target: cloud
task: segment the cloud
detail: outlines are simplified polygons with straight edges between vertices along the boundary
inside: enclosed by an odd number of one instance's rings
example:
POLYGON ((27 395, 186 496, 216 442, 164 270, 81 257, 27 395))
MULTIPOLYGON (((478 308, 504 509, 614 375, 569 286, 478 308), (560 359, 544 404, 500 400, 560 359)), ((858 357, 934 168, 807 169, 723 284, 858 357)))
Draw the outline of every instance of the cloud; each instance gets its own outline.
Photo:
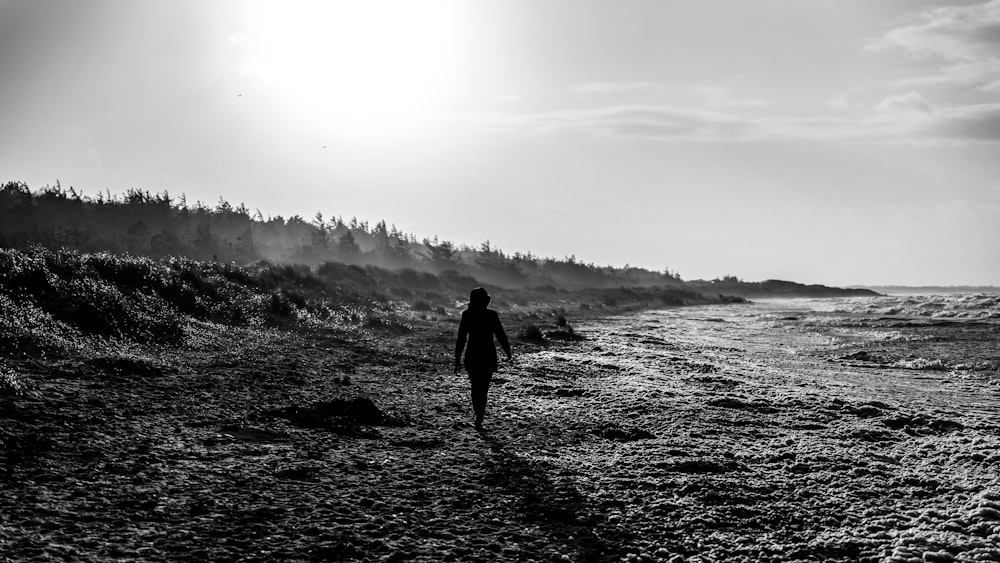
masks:
POLYGON ((845 110, 850 109, 854 106, 849 99, 847 94, 843 92, 839 92, 826 101, 828 105, 831 109, 838 110, 845 110))
POLYGON ((990 215, 1000 214, 1000 205, 975 201, 971 202, 966 200, 958 199, 938 203, 934 206, 938 214, 953 218, 957 217, 966 220, 973 219, 985 215, 989 218, 994 220, 990 215))
POLYGON ((877 110, 882 112, 905 111, 915 111, 925 113, 931 113, 931 107, 919 93, 912 91, 905 94, 897 95, 891 95, 880 102, 876 107, 877 110))
POLYGON ((605 138, 634 138, 652 140, 688 142, 744 142, 770 140, 842 141, 849 140, 896 143, 1000 142, 1000 103, 942 108, 930 106, 917 92, 889 97, 878 105, 880 110, 864 117, 850 118, 815 117, 809 118, 748 118, 726 113, 663 105, 635 105, 517 115, 499 114, 479 114, 462 116, 455 119, 478 126, 483 131, 518 136, 528 136, 561 133, 577 134, 605 138))
POLYGON ((936 109, 932 118, 925 123, 922 132, 925 137, 963 141, 1000 141, 1000 103, 992 103, 941 109, 936 109))
POLYGON ((964 86, 992 92, 1000 91, 1000 0, 991 0, 980 4, 957 6, 945 6, 928 9, 910 14, 902 24, 887 30, 881 38, 868 47, 875 49, 892 49, 901 51, 910 56, 938 61, 939 66, 936 73, 907 79, 900 82, 911 85, 922 84, 942 86, 964 86))
POLYGON ((883 45, 894 47, 918 56, 934 56, 949 60, 975 61, 997 57, 1000 46, 1000 0, 992 0, 981 4, 965 6, 943 6, 910 14, 908 23, 892 28, 885 33, 882 40, 883 45))
POLYGON ((572 91, 578 94, 609 94, 625 92, 632 92, 644 90, 653 90, 662 88, 661 84, 653 82, 639 81, 634 82, 594 82, 578 84, 571 87, 572 91))
POLYGON ((782 136, 807 140, 851 140, 887 143, 944 144, 986 142, 1000 142, 1000 103, 945 107, 931 106, 917 93, 911 92, 903 95, 891 96, 880 102, 875 113, 854 119, 836 119, 828 118, 773 120, 770 124, 775 133, 782 136))
POLYGON ((667 140, 733 140, 756 137, 754 123, 724 114, 669 106, 653 106, 631 105, 572 111, 557 111, 516 116, 479 115, 474 118, 492 130, 518 135, 530 135, 563 132, 579 133, 600 137, 628 137, 667 140))
POLYGON ((911 77, 895 81, 889 85, 898 88, 933 87, 950 86, 967 87, 983 92, 1000 93, 1000 59, 963 63, 941 66, 935 74, 911 77))
POLYGON ((693 93, 705 99, 708 104, 715 107, 738 107, 742 108, 757 107, 764 107, 772 105, 765 100, 757 98, 742 98, 734 96, 728 88, 721 86, 699 85, 694 85, 689 88, 693 93))

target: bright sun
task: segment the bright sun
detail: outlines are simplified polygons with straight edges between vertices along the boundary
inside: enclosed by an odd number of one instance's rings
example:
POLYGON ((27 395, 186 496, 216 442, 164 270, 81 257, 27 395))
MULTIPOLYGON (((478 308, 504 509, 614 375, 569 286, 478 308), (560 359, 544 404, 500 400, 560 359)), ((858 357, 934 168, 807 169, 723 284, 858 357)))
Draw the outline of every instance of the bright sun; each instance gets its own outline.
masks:
POLYGON ((247 30, 237 35, 235 40, 246 47, 247 56, 240 73, 259 80, 286 114, 318 128, 331 128, 331 134, 353 137, 383 138, 397 136, 418 128, 443 110, 456 91, 461 52, 457 5, 436 1, 390 0, 314 1, 305 0, 246 4, 248 11, 247 30))

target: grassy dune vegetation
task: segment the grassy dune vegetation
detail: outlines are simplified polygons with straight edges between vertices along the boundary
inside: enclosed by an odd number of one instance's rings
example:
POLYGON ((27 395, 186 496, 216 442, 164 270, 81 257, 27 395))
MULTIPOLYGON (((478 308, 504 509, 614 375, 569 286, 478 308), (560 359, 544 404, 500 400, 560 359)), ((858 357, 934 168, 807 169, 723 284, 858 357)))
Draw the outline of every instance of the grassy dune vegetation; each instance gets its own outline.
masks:
MULTIPOLYGON (((438 275, 406 269, 393 271, 378 267, 325 263, 314 269, 305 266, 260 262, 244 265, 178 258, 155 259, 103 252, 91 253, 35 247, 27 251, 0 249, 0 354, 29 356, 54 348, 70 350, 107 345, 147 344, 182 345, 191 326, 209 324, 238 327, 296 327, 335 326, 343 328, 409 330, 408 320, 453 315, 466 298, 469 289, 481 283, 452 271, 438 275)), ((506 290, 494 289, 496 307, 511 312, 526 325, 543 314, 561 314, 568 308, 596 310, 718 302, 720 297, 710 298, 683 288, 629 288, 562 291, 549 287, 506 290)))

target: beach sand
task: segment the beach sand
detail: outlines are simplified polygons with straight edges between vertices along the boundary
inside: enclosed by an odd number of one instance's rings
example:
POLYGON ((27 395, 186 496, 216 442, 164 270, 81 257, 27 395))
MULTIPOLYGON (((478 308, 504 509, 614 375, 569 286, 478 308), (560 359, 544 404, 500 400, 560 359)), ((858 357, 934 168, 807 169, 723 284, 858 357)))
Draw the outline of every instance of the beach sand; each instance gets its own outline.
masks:
MULTIPOLYGON (((474 430, 466 380, 451 371, 456 315, 413 320, 409 331, 360 331, 351 329, 251 330, 192 324, 186 347, 109 358, 35 357, 8 363, 40 392, 0 406, 3 463, 0 470, 0 560, 562 561, 1000 561, 1000 412, 996 371, 997 324, 966 323, 935 327, 907 321, 818 320, 784 306, 742 305, 686 308, 580 320, 573 324, 584 342, 515 343, 515 363, 504 367, 493 384, 485 431, 474 430)), ((509 315, 508 330, 515 334, 518 323, 509 315)))

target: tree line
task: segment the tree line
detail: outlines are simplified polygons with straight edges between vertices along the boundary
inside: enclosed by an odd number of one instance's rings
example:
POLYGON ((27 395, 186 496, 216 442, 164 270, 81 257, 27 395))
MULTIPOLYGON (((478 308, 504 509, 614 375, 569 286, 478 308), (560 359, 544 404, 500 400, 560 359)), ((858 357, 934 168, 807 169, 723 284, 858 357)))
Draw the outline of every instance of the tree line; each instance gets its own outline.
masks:
POLYGON ((0 187, 0 247, 23 249, 36 244, 51 249, 70 248, 85 252, 109 252, 159 258, 178 256, 201 260, 246 264, 259 261, 303 264, 315 267, 329 262, 394 269, 409 269, 436 274, 451 271, 503 287, 530 287, 551 286, 565 289, 677 285, 683 284, 679 274, 668 269, 658 273, 643 268, 602 266, 580 262, 573 256, 560 259, 521 253, 507 254, 487 240, 477 247, 434 238, 419 239, 381 220, 373 224, 356 218, 326 217, 319 211, 310 221, 296 215, 286 219, 280 216, 265 218, 259 210, 252 213, 242 204, 235 206, 222 199, 213 207, 202 202, 189 203, 184 195, 173 197, 167 192, 156 193, 132 188, 119 196, 106 191, 90 197, 58 183, 32 191, 24 182, 10 181, 0 187))

